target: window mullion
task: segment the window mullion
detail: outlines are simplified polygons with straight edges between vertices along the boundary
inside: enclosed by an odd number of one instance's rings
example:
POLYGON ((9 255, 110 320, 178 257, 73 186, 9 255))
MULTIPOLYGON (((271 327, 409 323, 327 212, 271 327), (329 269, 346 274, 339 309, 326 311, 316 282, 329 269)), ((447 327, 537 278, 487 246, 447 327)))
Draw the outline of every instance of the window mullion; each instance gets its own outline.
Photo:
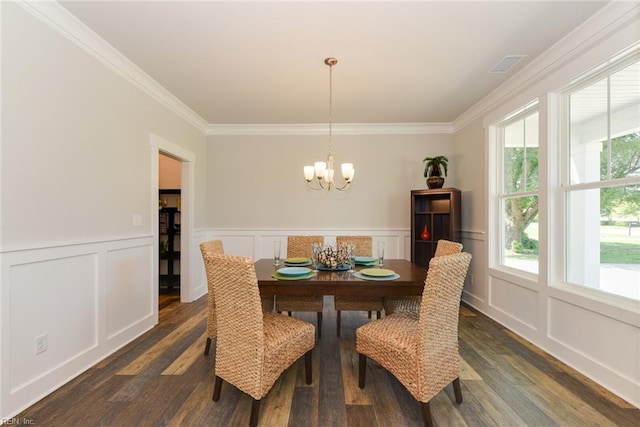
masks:
POLYGON ((611 128, 611 79, 609 75, 606 80, 607 82, 607 145, 607 179, 612 179, 611 165, 612 163, 612 151, 611 128))

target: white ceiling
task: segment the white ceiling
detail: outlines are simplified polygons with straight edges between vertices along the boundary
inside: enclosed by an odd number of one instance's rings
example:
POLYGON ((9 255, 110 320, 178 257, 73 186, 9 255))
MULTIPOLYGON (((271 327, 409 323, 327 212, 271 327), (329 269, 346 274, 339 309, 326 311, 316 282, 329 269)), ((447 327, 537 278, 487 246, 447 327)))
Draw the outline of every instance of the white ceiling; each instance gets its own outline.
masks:
POLYGON ((188 1, 61 1, 63 6, 210 124, 287 124, 326 123, 328 119, 329 68, 324 64, 324 57, 333 56, 339 60, 333 71, 333 119, 335 123, 403 123, 452 122, 524 66, 573 30, 607 3, 602 1, 505 1, 418 1, 404 2, 356 1, 352 2, 188 1), (504 75, 489 72, 506 55, 525 55, 524 59, 504 75))

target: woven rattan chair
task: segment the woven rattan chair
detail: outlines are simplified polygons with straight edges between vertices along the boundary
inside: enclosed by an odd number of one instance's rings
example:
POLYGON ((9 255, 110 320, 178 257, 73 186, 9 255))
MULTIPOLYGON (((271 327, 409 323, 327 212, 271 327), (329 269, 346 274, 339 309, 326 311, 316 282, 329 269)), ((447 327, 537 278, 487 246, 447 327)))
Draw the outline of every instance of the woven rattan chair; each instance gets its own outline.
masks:
MULTIPOLYGON (((205 262, 205 270, 207 279, 208 293, 208 308, 207 331, 206 329, 207 336, 204 354, 209 355, 211 343, 216 336, 217 330, 216 320, 215 299, 213 289, 213 278, 212 273, 205 262)), ((204 260, 205 253, 220 254, 224 254, 224 248, 221 240, 209 240, 211 241, 202 242, 199 246, 204 260)), ((268 312, 273 311, 274 305, 272 296, 268 297, 262 297, 262 301, 263 311, 268 312)))
POLYGON ((217 316, 217 338, 213 400, 217 402, 220 397, 223 380, 249 395, 253 400, 250 418, 250 426, 257 425, 261 399, 266 395, 283 372, 304 355, 306 372, 306 383, 311 384, 312 366, 311 352, 315 344, 315 330, 311 323, 272 312, 263 313, 254 264, 252 258, 229 255, 204 253, 205 262, 210 268, 215 284, 214 288, 217 316))
MULTIPOLYGON (((206 261, 205 264, 205 270, 207 278, 208 294, 208 314, 206 335, 207 333, 206 344, 204 354, 208 356, 212 340, 216 338, 217 328, 216 320, 215 299, 213 291, 213 281, 212 272, 206 268, 206 261)), ((213 240, 204 242, 199 245, 203 258, 203 263, 204 261, 205 253, 218 254, 223 254, 224 252, 223 244, 221 240, 213 240)))
POLYGON ((471 256, 468 252, 453 255, 434 257, 430 262, 418 317, 399 312, 365 324, 356 330, 356 350, 359 354, 359 388, 365 388, 366 360, 368 356, 393 374, 422 406, 422 414, 425 426, 432 427, 432 422, 429 401, 448 384, 453 383, 456 402, 461 404, 462 398, 459 377, 458 322, 460 299, 471 256))
MULTIPOLYGON (((381 318, 381 312, 383 309, 383 300, 381 297, 345 296, 337 296, 334 298, 335 304, 336 316, 337 336, 340 336, 341 322, 341 311, 367 311, 370 319, 373 311, 377 312, 377 318, 381 318)), ((351 243, 355 244, 355 256, 372 256, 372 236, 336 236, 336 244, 339 245, 351 243)))
MULTIPOLYGON (((322 326, 323 296, 277 296, 275 305, 277 313, 288 312, 291 317, 293 312, 317 312, 317 324, 318 338, 321 338, 322 326)), ((324 244, 324 236, 288 236, 287 241, 287 258, 299 257, 312 258, 312 246, 313 243, 324 244)))
MULTIPOLYGON (((421 298, 418 296, 410 296, 408 297, 385 297, 383 303, 386 316, 397 312, 410 313, 417 316, 420 310, 420 304, 421 298)), ((461 252, 464 246, 460 243, 441 239, 438 241, 434 255, 436 257, 457 254, 461 252)))

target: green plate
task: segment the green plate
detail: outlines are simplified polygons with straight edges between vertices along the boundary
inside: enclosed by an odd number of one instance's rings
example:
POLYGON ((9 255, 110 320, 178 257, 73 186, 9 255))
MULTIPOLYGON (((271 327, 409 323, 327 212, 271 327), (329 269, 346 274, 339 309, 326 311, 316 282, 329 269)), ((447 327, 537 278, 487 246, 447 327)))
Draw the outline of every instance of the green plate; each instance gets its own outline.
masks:
POLYGON ((311 271, 307 274, 295 276, 291 276, 283 275, 277 272, 272 273, 271 276, 272 277, 278 280, 303 280, 308 279, 315 276, 317 272, 311 271))
POLYGON ((293 258, 288 258, 283 261, 290 264, 304 264, 309 262, 310 260, 309 258, 301 257, 291 257, 293 258))
POLYGON ((396 273, 392 270, 379 268, 369 268, 360 270, 361 274, 366 276, 381 277, 391 276, 395 274, 396 273))

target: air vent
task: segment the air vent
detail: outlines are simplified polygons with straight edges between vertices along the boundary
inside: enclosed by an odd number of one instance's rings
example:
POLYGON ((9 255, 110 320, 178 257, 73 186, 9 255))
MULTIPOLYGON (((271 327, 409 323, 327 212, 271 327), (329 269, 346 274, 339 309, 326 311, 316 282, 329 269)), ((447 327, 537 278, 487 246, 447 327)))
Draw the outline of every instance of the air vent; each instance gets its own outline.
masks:
POLYGON ((517 63, 527 55, 506 55, 489 73, 505 73, 517 63))

